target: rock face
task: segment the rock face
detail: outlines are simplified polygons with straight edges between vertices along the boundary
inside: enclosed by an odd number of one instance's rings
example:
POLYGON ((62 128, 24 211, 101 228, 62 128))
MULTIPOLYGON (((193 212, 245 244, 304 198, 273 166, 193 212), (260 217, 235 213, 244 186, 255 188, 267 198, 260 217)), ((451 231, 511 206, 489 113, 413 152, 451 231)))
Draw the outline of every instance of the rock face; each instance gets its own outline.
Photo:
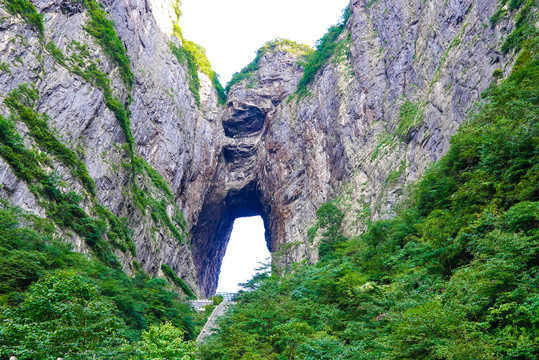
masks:
MULTIPOLYGON (((288 78, 292 86, 298 74, 282 68, 283 54, 277 53, 264 59, 255 75, 260 81, 246 80, 231 88, 223 118, 223 127, 228 138, 223 149, 223 162, 206 197, 205 209, 225 208, 216 214, 209 212, 202 226, 213 235, 201 234, 194 227, 193 238, 214 248, 195 247, 195 258, 209 262, 200 268, 203 291, 210 293, 216 286, 218 267, 230 230, 231 218, 243 215, 260 214, 265 221, 268 248, 272 251, 274 266, 281 267, 303 260, 317 262, 318 238, 309 241, 306 231, 315 224, 315 211, 326 201, 334 200, 347 214, 345 227, 352 236, 362 231, 367 220, 391 216, 392 206, 403 193, 404 185, 418 178, 429 163, 438 160, 448 150, 450 138, 491 83, 493 70, 500 68, 507 74, 513 59, 498 52, 500 39, 511 31, 512 20, 506 19, 492 29, 488 19, 497 9, 496 2, 486 0, 476 1, 374 1, 356 0, 351 2, 351 15, 339 39, 348 51, 339 52, 324 66, 308 89, 308 96, 279 97, 275 102, 264 79, 288 78), (246 202, 237 213, 225 211, 242 193, 241 201, 246 202), (215 232, 206 224, 227 224, 215 232), (263 124, 262 133, 252 133, 263 124), (411 112, 412 124, 405 124, 411 112), (227 183, 236 184, 227 191, 227 183)), ((278 88, 280 80, 270 89, 278 88)), ((291 93, 287 87, 283 94, 291 93)))
MULTIPOLYGON (((162 275, 160 264, 167 263, 199 294, 197 274, 189 244, 179 242, 163 222, 156 219, 153 208, 141 209, 135 204, 132 187, 135 180, 143 192, 160 202, 165 195, 155 187, 147 174, 137 174, 135 179, 126 165, 130 157, 125 147, 126 137, 114 114, 107 105, 103 90, 91 80, 79 75, 73 70, 75 57, 81 58, 85 65, 92 63, 110 79, 113 96, 117 97, 121 103, 127 103, 130 95, 131 128, 135 138, 136 154, 145 159, 161 173, 170 186, 185 214, 195 217, 198 205, 197 188, 203 189, 207 186, 205 168, 213 168, 222 131, 221 125, 217 121, 218 108, 215 91, 202 81, 201 99, 202 105, 198 107, 189 88, 187 71, 171 52, 169 44, 175 38, 163 31, 163 21, 174 18, 173 1, 112 1, 103 3, 115 24, 116 31, 127 48, 135 81, 131 92, 125 87, 118 69, 106 52, 85 29, 92 18, 85 7, 70 0, 56 1, 39 0, 33 3, 43 16, 45 28, 43 38, 19 16, 10 15, 0 6, 0 16, 3 20, 0 29, 0 63, 8 64, 10 70, 2 72, 0 82, 1 94, 7 94, 23 83, 35 84, 40 95, 37 105, 37 112, 49 115, 49 125, 67 146, 79 154, 96 184, 97 203, 104 206, 117 215, 128 219, 137 252, 136 258, 116 250, 126 272, 131 273, 134 259, 151 275, 162 275), (61 65, 45 45, 52 41, 67 60, 61 65)), ((1 196, 13 203, 43 216, 46 212, 37 205, 38 201, 24 182, 17 179, 4 161, 0 159, 1 196)), ((59 164, 54 164, 66 185, 65 191, 73 190, 85 197, 81 207, 90 215, 94 205, 75 178, 59 164)), ((22 124, 16 124, 28 147, 38 148, 22 124)), ((79 236, 72 236, 71 240, 79 251, 90 251, 79 236)), ((175 215, 174 202, 166 202, 165 209, 171 219, 175 215)), ((6 118, 9 112, 4 106, 0 111, 6 118)))
POLYGON ((294 55, 286 46, 281 46, 265 54, 258 62, 258 69, 248 80, 244 80, 229 91, 227 103, 222 116, 222 124, 224 132, 221 155, 214 176, 209 180, 210 186, 205 194, 201 213, 191 231, 193 239, 193 251, 199 274, 200 285, 204 293, 211 294, 216 290, 220 267, 232 229, 234 220, 239 217, 261 215, 264 220, 266 229, 266 239, 271 252, 272 244, 270 228, 273 220, 268 215, 271 211, 271 203, 264 198, 260 184, 262 155, 264 151, 268 114, 285 99, 293 93, 302 75, 302 69, 297 65, 298 55, 294 55))
MULTIPOLYGON (((84 196, 80 206, 91 216, 96 205, 102 205, 118 216, 128 218, 137 255, 115 250, 126 272, 132 273, 135 259, 149 274, 162 277, 161 264, 168 264, 199 295, 211 295, 216 289, 220 267, 235 217, 261 215, 265 222, 267 242, 278 268, 301 260, 317 261, 317 238, 310 242, 306 232, 314 223, 316 209, 325 202, 336 199, 336 203, 347 210, 346 227, 352 235, 361 232, 367 219, 391 216, 392 206, 403 193, 404 185, 416 179, 431 161, 436 161, 448 150, 450 138, 493 80, 492 72, 499 67, 507 75, 514 59, 499 52, 500 40, 512 30, 513 21, 509 15, 492 28, 489 19, 499 4, 490 0, 353 0, 350 5, 351 15, 339 40, 344 45, 317 74, 304 96, 293 95, 302 74, 297 55, 285 48, 275 48, 260 58, 256 72, 230 89, 225 106, 220 105, 210 79, 200 72, 200 107, 191 92, 188 68, 173 55, 170 44, 181 45, 173 34, 176 0, 101 0, 128 52, 135 81, 130 89, 116 64, 85 28, 92 17, 82 4, 70 1, 35 0, 34 5, 44 17, 43 37, 20 16, 8 13, 0 4, 0 65, 0 100, 21 84, 35 84, 40 94, 35 110, 49 116, 49 126, 63 143, 81 157, 97 187, 95 200, 65 166, 53 159, 54 169, 61 175, 66 191, 74 191, 84 196), (134 173, 125 164, 133 160, 126 146, 126 135, 110 107, 102 87, 74 71, 75 61, 80 57, 87 64, 92 63, 110 79, 111 92, 122 104, 129 104, 131 130, 134 137, 134 156, 142 158, 161 175, 173 194, 169 197, 150 170, 134 173), (156 201, 153 207, 138 207, 134 184, 156 201), (180 241, 172 228, 180 228, 179 212, 184 214, 191 239, 180 241), (47 44, 51 42, 67 57, 63 64, 47 44), (165 216, 157 214, 156 208, 164 209, 165 216)), ((0 197, 44 217, 46 212, 25 182, 17 178, 7 162, 0 158, 0 197)), ((16 128, 27 148, 39 148, 24 123, 16 122, 16 128)), ((80 252, 91 251, 82 238, 63 231, 80 252)), ((12 112, 2 104, 0 114, 8 118, 12 112)))

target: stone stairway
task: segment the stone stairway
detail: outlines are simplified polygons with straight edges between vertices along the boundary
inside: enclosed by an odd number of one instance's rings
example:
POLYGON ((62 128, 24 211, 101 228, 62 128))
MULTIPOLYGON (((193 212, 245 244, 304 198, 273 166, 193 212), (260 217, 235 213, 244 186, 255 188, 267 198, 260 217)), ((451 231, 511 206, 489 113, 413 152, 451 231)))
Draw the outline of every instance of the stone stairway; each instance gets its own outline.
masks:
POLYGON ((203 342, 206 337, 211 335, 217 330, 218 326, 218 321, 220 317, 224 315, 228 311, 229 307, 235 305, 236 303, 232 301, 225 300, 215 308, 197 338, 197 342, 203 342))

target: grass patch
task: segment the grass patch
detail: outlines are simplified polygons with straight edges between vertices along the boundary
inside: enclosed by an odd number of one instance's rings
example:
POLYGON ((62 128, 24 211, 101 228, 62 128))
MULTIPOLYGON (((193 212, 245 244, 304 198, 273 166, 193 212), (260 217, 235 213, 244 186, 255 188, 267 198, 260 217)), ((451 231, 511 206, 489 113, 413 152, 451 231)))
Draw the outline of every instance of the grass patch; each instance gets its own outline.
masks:
POLYGON ((182 13, 180 9, 181 2, 177 0, 174 6, 177 18, 173 28, 174 35, 180 40, 181 44, 180 46, 173 43, 169 44, 171 50, 181 64, 187 67, 189 78, 189 87, 195 98, 196 103, 200 108, 200 80, 198 74, 199 71, 206 75, 211 81, 216 91, 219 104, 224 104, 226 101, 226 94, 218 78, 218 75, 214 72, 208 59, 204 48, 197 44, 184 38, 181 29, 178 24, 182 13))
POLYGON ((161 174, 148 164, 142 157, 136 156, 134 159, 134 166, 139 174, 145 172, 150 178, 155 187, 160 190, 166 195, 169 200, 173 200, 174 196, 168 185, 163 178, 161 174))
MULTIPOLYGON (((168 215, 166 210, 167 206, 167 202, 163 199, 160 201, 154 199, 150 197, 148 200, 148 203, 151 207, 151 215, 156 224, 163 224, 169 229, 173 236, 180 244, 184 244, 184 236, 180 230, 180 229, 184 229, 180 226, 179 230, 177 226, 175 226, 172 220, 168 215)), ((175 210, 178 214, 179 209, 175 207, 175 210)))
POLYGON ((131 90, 134 82, 134 76, 131 70, 130 61, 125 47, 116 32, 112 21, 108 19, 106 11, 104 11, 96 0, 82 0, 82 4, 86 7, 90 16, 90 20, 85 28, 88 33, 94 37, 103 50, 118 67, 124 83, 129 91, 131 90))
POLYGON ((422 122, 423 113, 420 109, 419 105, 413 103, 407 99, 399 108, 399 122, 396 130, 396 134, 402 139, 406 136, 413 127, 417 125, 422 122))
POLYGON ((401 164, 398 169, 396 169, 390 172, 386 180, 386 184, 391 185, 395 183, 396 181, 400 179, 406 168, 406 161, 402 161, 401 164))
POLYGON ((65 56, 62 51, 58 48, 56 46, 54 42, 50 41, 51 42, 47 43, 46 48, 54 59, 59 63, 64 66, 66 65, 66 60, 65 56))
POLYGON ((220 104, 224 104, 226 100, 226 95, 224 90, 220 82, 216 73, 212 70, 211 65, 207 57, 205 49, 201 46, 191 41, 183 39, 183 47, 186 52, 190 54, 199 71, 206 75, 212 82, 217 93, 219 102, 220 104))
POLYGON ((501 19, 503 17, 506 15, 506 11, 502 8, 498 8, 496 12, 491 16, 489 20, 492 28, 494 28, 501 19))
POLYGON ((9 64, 5 62, 1 62, 3 63, 0 63, 0 72, 5 73, 12 74, 11 70, 10 69, 9 64))
POLYGON ((176 57, 179 62, 183 65, 187 67, 188 77, 189 75, 189 88, 193 95, 196 103, 199 108, 201 104, 200 101, 200 80, 198 74, 198 69, 196 61, 192 53, 188 51, 183 47, 170 43, 169 45, 172 52, 176 57))
POLYGON ((380 156, 380 152, 385 148, 391 145, 393 141, 393 136, 384 131, 384 133, 380 134, 378 137, 378 143, 373 152, 371 156, 371 161, 375 160, 380 156))

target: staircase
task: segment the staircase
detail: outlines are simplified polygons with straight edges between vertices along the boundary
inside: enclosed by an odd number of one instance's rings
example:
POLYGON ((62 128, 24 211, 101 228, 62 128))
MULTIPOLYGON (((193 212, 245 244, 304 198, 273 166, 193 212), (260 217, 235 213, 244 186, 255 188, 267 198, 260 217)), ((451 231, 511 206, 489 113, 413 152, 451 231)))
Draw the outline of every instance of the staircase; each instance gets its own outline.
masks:
POLYGON ((197 342, 203 342, 206 337, 211 335, 217 330, 218 326, 218 321, 220 317, 224 315, 228 311, 229 307, 237 304, 233 301, 224 300, 223 302, 216 307, 208 319, 202 330, 197 338, 197 342))

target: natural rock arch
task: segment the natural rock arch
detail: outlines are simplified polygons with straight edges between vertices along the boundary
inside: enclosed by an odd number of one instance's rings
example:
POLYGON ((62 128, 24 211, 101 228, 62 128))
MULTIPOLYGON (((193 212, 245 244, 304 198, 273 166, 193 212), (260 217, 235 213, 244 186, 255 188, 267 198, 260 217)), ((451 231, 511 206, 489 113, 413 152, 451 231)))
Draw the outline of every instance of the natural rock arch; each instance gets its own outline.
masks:
POLYGON ((279 220, 271 218, 272 196, 262 186, 265 180, 264 161, 265 135, 269 119, 268 114, 285 99, 294 92, 302 74, 302 69, 297 63, 298 54, 294 54, 283 48, 277 48, 261 56, 258 62, 258 69, 251 78, 236 85, 229 92, 226 106, 222 114, 223 142, 219 163, 204 197, 203 205, 191 230, 194 260, 198 271, 199 283, 202 293, 207 296, 212 295, 216 290, 221 263, 226 251, 235 218, 260 215, 264 221, 266 242, 269 250, 273 251, 276 234, 271 229, 279 220), (256 82, 255 87, 250 82, 256 82))

